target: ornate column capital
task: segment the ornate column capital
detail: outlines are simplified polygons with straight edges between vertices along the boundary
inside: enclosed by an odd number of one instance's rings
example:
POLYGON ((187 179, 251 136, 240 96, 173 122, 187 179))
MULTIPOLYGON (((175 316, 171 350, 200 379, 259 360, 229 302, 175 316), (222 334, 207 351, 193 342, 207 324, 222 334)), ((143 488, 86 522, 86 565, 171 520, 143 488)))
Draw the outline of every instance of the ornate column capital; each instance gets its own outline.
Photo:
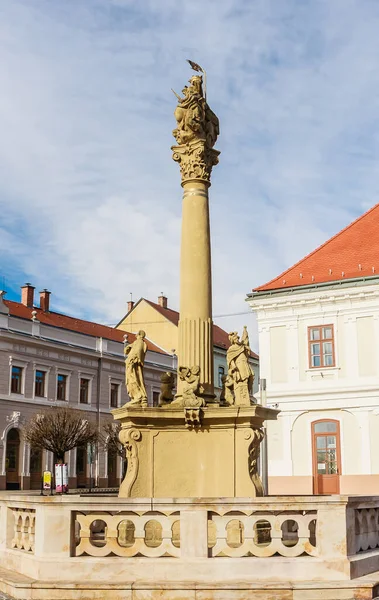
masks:
POLYGON ((199 180, 209 182, 213 166, 217 165, 219 161, 218 157, 220 152, 207 146, 206 142, 200 140, 195 142, 176 146, 172 146, 173 156, 173 160, 179 163, 182 181, 182 184, 190 180, 199 180))

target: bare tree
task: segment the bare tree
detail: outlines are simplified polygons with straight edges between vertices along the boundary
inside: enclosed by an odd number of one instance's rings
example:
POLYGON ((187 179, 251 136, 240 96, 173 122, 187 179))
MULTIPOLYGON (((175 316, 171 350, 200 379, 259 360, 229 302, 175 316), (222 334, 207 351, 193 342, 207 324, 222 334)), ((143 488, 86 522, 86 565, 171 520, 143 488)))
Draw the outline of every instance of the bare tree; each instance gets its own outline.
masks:
POLYGON ((126 450, 124 446, 119 439, 119 433, 122 425, 118 422, 106 422, 103 426, 100 436, 102 442, 104 447, 108 453, 117 455, 121 457, 123 461, 123 477, 126 470, 127 463, 126 454, 126 450))
POLYGON ((74 448, 96 442, 98 438, 98 432, 95 423, 87 418, 83 412, 69 407, 53 407, 33 416, 24 426, 25 438, 32 448, 50 450, 59 462, 64 462, 65 453, 74 448))

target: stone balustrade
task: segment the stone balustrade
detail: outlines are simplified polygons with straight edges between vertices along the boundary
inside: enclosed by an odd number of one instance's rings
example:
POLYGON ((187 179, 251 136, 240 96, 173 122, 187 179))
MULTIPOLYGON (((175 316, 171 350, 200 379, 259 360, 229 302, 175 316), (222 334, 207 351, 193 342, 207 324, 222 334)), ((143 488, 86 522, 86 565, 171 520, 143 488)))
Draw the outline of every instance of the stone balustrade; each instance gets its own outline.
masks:
MULTIPOLYGON (((220 577, 226 564, 232 564, 235 577, 243 577, 254 572, 258 579, 267 576, 275 565, 275 573, 299 580, 322 576, 324 570, 331 579, 349 579, 379 570, 379 497, 281 497, 245 499, 130 499, 68 495, 48 497, 2 493, 0 497, 1 521, 0 556, 3 564, 27 576, 34 577, 42 572, 49 578, 49 561, 69 564, 70 576, 103 577, 119 577, 119 557, 126 558, 134 573, 150 573, 146 561, 151 561, 152 570, 164 578, 168 577, 168 565, 177 564, 172 576, 184 577, 194 560, 204 571, 204 577, 220 577), (16 557, 26 556, 28 561, 16 557)), ((64 579, 66 570, 62 569, 58 576, 64 579)))

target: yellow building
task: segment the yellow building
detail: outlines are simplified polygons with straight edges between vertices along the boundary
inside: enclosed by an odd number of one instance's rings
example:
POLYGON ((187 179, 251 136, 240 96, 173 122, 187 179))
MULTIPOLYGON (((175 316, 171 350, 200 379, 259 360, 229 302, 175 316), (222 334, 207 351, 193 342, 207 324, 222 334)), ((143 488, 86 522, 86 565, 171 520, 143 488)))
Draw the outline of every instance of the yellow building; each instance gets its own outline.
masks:
MULTIPOLYGON (((136 332, 141 329, 145 330, 148 339, 166 352, 175 355, 178 347, 178 331, 179 313, 168 307, 168 298, 162 295, 158 299, 158 303, 142 298, 135 303, 131 302, 128 303, 128 312, 116 326, 119 329, 132 332, 136 332)), ((226 353, 229 343, 228 333, 216 325, 213 325, 214 359, 215 386, 219 392, 221 388, 221 377, 227 372, 226 353)), ((257 388, 259 375, 258 370, 259 360, 257 355, 251 352, 251 365, 255 374, 254 392, 257 388)))

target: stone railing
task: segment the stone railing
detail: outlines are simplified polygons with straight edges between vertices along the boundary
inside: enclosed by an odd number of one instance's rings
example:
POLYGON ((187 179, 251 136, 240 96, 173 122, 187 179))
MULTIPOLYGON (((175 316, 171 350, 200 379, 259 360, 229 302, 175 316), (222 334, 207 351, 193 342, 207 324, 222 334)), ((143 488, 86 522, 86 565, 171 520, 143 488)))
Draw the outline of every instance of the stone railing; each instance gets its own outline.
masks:
POLYGON ((355 509, 355 552, 358 553, 379 548, 379 508, 359 508, 355 509))
POLYGON ((216 513, 209 513, 208 530, 208 545, 210 549, 210 557, 226 556, 231 557, 270 557, 276 555, 291 557, 296 557, 305 554, 309 556, 317 556, 316 530, 317 520, 317 510, 301 513, 297 510, 285 514, 266 511, 258 513, 250 511, 246 514, 235 515, 227 514, 222 516, 216 513))
POLYGON ((0 532, 0 555, 2 563, 29 576, 34 577, 34 560, 38 573, 44 572, 49 578, 48 561, 54 560, 63 564, 66 559, 71 573, 92 578, 93 561, 96 560, 96 577, 119 577, 118 557, 126 557, 137 577, 146 575, 146 558, 152 561, 152 570, 164 579, 169 576, 165 565, 178 564, 174 575, 185 577, 192 560, 201 562, 205 577, 220 577, 223 573, 225 560, 232 560, 235 565, 235 576, 243 579, 247 573, 255 572, 255 577, 262 578, 271 572, 270 560, 275 561, 275 571, 283 556, 292 578, 321 577, 324 569, 328 576, 336 579, 361 576, 379 569, 379 498, 366 498, 339 496, 321 497, 276 497, 250 499, 122 499, 113 497, 77 496, 45 497, 7 494, 0 495, 0 531, 5 532, 2 538, 0 532), (29 561, 17 560, 16 553, 28 554, 29 561))
POLYGON ((33 553, 34 552, 35 530, 35 509, 14 508, 12 509, 13 521, 13 536, 10 544, 12 548, 33 553))
POLYGON ((155 557, 169 556, 174 557, 180 556, 180 535, 179 531, 180 517, 179 512, 172 515, 162 515, 151 511, 141 515, 136 513, 123 511, 116 514, 83 514, 77 513, 75 517, 75 556, 85 555, 103 557, 113 554, 117 556, 130 557, 138 556, 155 557))

